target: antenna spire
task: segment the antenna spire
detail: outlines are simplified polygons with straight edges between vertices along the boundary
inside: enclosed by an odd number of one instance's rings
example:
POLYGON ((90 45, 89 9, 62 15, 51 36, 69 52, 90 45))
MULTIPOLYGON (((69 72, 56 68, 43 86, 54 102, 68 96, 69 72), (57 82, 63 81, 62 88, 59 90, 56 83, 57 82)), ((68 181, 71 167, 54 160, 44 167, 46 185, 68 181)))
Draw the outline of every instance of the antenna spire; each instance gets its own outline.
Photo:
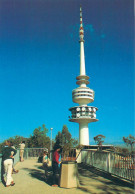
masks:
POLYGON ((82 8, 80 5, 80 27, 79 32, 80 38, 79 43, 80 41, 80 75, 86 75, 85 68, 85 63, 84 48, 84 38, 83 40, 84 36, 84 32, 82 20, 82 8))
POLYGON ((80 28, 79 32, 80 36, 80 41, 83 41, 84 43, 84 38, 83 40, 84 36, 84 32, 82 18, 82 7, 80 5, 80 28))

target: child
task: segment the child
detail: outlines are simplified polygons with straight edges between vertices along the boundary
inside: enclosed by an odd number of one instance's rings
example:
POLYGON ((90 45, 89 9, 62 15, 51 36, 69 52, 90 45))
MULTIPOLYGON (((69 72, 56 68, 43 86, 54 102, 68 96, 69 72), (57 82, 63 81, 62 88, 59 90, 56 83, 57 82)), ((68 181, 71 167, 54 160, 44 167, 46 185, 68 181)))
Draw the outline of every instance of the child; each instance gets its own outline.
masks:
POLYGON ((42 160, 44 171, 45 169, 45 180, 47 178, 48 174, 47 169, 48 171, 48 165, 49 161, 48 156, 48 150, 46 149, 43 153, 43 162, 42 160))

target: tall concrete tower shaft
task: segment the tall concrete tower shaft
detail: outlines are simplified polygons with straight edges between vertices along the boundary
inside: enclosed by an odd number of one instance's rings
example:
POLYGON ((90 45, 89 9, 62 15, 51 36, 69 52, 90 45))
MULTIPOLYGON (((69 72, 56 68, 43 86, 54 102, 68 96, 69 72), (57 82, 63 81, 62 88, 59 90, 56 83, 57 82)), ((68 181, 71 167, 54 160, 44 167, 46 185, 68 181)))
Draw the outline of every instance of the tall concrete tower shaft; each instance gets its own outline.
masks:
POLYGON ((77 82, 75 83, 80 86, 79 87, 73 90, 72 93, 72 99, 74 103, 78 103, 79 105, 80 106, 76 106, 69 109, 71 112, 71 116, 69 120, 69 121, 79 123, 79 144, 82 145, 89 145, 89 134, 88 123, 98 121, 96 118, 96 111, 99 110, 95 107, 94 107, 86 105, 94 101, 94 91, 88 87, 87 88, 87 84, 89 84, 89 78, 86 74, 85 64, 84 45, 84 32, 82 18, 82 9, 80 6, 80 27, 79 31, 80 41, 79 39, 80 47, 80 75, 76 77, 77 82))

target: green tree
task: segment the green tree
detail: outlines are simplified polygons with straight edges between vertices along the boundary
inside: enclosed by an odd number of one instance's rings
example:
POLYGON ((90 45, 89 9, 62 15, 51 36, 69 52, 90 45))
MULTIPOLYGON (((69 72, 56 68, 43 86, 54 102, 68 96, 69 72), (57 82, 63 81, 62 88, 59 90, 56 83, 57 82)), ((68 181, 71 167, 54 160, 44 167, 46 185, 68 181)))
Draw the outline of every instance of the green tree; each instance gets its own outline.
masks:
POLYGON ((72 141, 72 147, 77 148, 79 144, 78 139, 76 138, 72 138, 71 143, 72 141))
MULTIPOLYGON (((21 141, 25 141, 26 146, 27 148, 29 138, 26 138, 22 136, 17 136, 17 135, 13 137, 10 137, 8 140, 12 142, 15 147, 15 148, 19 148, 19 143, 20 145, 21 141)), ((2 148, 4 145, 6 140, 4 141, 0 144, 0 151, 1 153, 2 148)))
POLYGON ((58 133, 55 138, 55 142, 54 146, 59 145, 57 146, 62 146, 62 140, 63 142, 62 138, 63 140, 62 134, 59 130, 58 133))
MULTIPOLYGON (((47 135, 48 130, 45 126, 45 124, 43 124, 42 127, 40 127, 36 128, 33 132, 33 136, 32 134, 29 138, 27 138, 20 136, 11 137, 7 140, 14 142, 13 143, 16 148, 19 148, 19 143, 20 145, 21 141, 25 141, 26 147, 30 148, 33 147, 44 147, 48 148, 49 151, 50 149, 50 139, 47 135)), ((1 151, 1 150, 4 145, 5 141, 1 143, 0 146, 0 153, 1 151)))
POLYGON ((133 152, 133 148, 135 143, 135 137, 131 135, 127 136, 129 137, 123 137, 124 144, 125 142, 127 146, 130 145, 131 147, 131 152, 133 152))
POLYGON ((0 154, 2 150, 3 145, 4 147, 4 142, 0 143, 0 154))
POLYGON ((59 131, 55 138, 55 142, 56 141, 54 145, 54 147, 58 145, 62 147, 62 153, 64 157, 69 155, 69 153, 72 147, 73 140, 71 136, 71 134, 68 130, 67 126, 65 125, 63 125, 63 127, 62 132, 59 131))
POLYGON ((128 154, 129 152, 130 151, 126 148, 122 148, 122 153, 124 154, 128 154))
POLYGON ((48 130, 45 126, 44 123, 41 128, 40 126, 33 131, 33 135, 30 136, 28 143, 28 147, 45 147, 49 149, 50 149, 50 139, 47 135, 48 130))
POLYGON ((94 139, 94 140, 97 144, 98 146, 99 144, 99 149, 102 149, 102 145, 104 141, 105 137, 106 136, 104 136, 100 134, 100 135, 95 136, 94 139))
POLYGON ((13 142, 13 145, 17 148, 19 148, 19 143, 20 145, 21 141, 25 141, 26 143, 25 142, 27 148, 27 140, 29 139, 22 136, 17 136, 17 135, 14 137, 10 137, 8 140, 13 142))

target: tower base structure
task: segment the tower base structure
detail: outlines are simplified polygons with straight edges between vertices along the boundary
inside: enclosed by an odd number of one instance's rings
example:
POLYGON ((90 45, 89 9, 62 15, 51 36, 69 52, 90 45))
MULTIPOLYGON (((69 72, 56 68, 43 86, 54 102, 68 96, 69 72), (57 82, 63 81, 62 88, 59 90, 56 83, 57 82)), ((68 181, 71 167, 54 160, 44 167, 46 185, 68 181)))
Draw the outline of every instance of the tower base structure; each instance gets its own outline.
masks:
POLYGON ((89 134, 88 123, 84 123, 86 122, 82 123, 79 123, 79 145, 89 145, 89 134))
POLYGON ((98 110, 97 107, 90 106, 84 105, 86 106, 78 106, 72 107, 69 109, 71 112, 71 117, 69 119, 70 122, 74 122, 79 123, 79 145, 87 145, 88 147, 89 143, 89 132, 88 125, 89 123, 98 121, 98 119, 96 119, 96 111, 98 110))

